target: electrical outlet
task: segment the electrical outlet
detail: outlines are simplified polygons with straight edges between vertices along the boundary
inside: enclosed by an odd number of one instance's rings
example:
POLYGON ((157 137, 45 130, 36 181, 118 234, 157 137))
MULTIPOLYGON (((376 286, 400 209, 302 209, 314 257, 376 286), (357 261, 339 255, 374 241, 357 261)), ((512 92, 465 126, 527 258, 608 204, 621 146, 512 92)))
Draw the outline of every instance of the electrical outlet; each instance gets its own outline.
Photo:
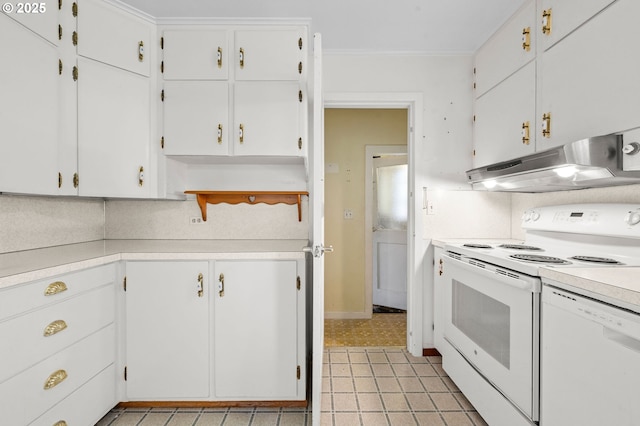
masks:
POLYGON ((350 220, 354 218, 352 209, 344 209, 344 219, 350 220))
POLYGON ((189 224, 192 225, 204 225, 206 222, 201 218, 203 217, 190 217, 189 220, 189 224))

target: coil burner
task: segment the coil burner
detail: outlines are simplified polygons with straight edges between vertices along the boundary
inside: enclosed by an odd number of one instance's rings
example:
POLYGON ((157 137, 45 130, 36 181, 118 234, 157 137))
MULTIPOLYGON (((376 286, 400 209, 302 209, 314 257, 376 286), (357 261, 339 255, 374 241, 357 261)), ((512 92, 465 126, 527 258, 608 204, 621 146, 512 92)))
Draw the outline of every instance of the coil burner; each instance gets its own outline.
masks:
POLYGON ((502 244, 497 247, 499 247, 509 249, 521 250, 526 251, 543 251, 543 249, 538 247, 526 245, 518 244, 502 244))
POLYGON ((549 256, 538 255, 532 254, 515 254, 508 257, 515 259, 530 262, 540 263, 555 264, 570 264, 571 262, 560 258, 549 256))
POLYGON ((467 243, 462 245, 465 247, 471 248, 486 249, 492 249, 493 247, 489 245, 485 244, 471 243, 467 243))
POLYGON ((600 264, 617 265, 623 265, 623 263, 613 259, 609 258, 598 257, 590 256, 573 256, 568 258, 570 259, 584 262, 600 264))

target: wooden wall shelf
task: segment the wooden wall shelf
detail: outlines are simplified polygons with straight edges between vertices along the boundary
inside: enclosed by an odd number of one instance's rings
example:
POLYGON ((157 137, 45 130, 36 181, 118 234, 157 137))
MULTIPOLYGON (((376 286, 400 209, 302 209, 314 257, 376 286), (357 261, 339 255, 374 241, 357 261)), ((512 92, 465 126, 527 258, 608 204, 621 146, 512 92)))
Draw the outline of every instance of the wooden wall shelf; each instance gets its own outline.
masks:
POLYGON ((185 194, 195 194, 199 206, 201 210, 203 220, 207 221, 207 204, 214 204, 223 203, 234 204, 245 203, 252 204, 263 203, 271 205, 282 203, 290 205, 298 205, 298 221, 302 220, 301 197, 304 195, 308 196, 308 192, 304 191, 290 191, 286 192, 272 191, 256 191, 252 192, 244 191, 201 191, 193 190, 191 191, 185 191, 185 194))

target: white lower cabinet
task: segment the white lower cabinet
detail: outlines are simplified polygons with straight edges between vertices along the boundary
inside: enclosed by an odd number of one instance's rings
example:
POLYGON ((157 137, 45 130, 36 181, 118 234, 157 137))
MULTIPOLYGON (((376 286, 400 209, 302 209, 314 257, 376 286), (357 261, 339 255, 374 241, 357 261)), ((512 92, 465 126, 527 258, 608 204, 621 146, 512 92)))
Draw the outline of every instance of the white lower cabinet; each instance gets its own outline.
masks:
POLYGON ((209 316, 210 290, 207 284, 209 268, 209 261, 170 261, 134 262, 126 262, 126 372, 126 394, 129 400, 165 400, 208 399, 210 376, 209 371, 211 329, 209 316))
POLYGON ((113 370, 116 360, 114 265, 107 265, 44 280, 19 285, 0 291, 0 308, 10 305, 12 309, 2 309, 0 316, 0 397, 1 422, 8 425, 49 424, 62 420, 72 424, 71 419, 85 419, 77 424, 93 424, 117 403, 113 370))
POLYGON ((225 400, 305 400, 304 317, 304 291, 299 280, 301 266, 296 260, 237 260, 237 261, 216 261, 214 278, 218 286, 214 294, 214 385, 216 398, 225 400))

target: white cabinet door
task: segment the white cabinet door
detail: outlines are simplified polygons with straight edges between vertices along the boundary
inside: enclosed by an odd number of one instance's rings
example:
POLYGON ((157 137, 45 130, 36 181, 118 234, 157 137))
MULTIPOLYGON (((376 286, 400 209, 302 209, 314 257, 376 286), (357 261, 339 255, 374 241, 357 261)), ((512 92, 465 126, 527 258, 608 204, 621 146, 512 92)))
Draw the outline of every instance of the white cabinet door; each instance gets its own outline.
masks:
MULTIPOLYGON (((3 2, 3 13, 19 22, 32 31, 54 44, 58 44, 59 40, 59 30, 58 26, 59 12, 59 2, 56 0, 40 0, 37 2, 3 2)), ((62 28, 62 34, 65 35, 65 28, 62 28)))
POLYGON ((240 30, 235 32, 234 54, 235 74, 235 80, 299 80, 306 75, 305 61, 306 57, 306 42, 303 29, 270 29, 266 30, 240 30))
POLYGON ((539 24, 537 33, 541 42, 543 50, 547 50, 552 46, 606 7, 616 0, 541 0, 541 7, 537 21, 539 24), (551 25, 550 30, 542 31, 543 20, 548 19, 542 15, 550 10, 551 14, 551 25))
POLYGON ((300 101, 301 86, 296 82, 239 82, 235 84, 234 121, 234 155, 265 156, 300 156, 303 152, 302 146, 308 142, 302 139, 301 124, 304 99, 300 101))
POLYGON ((9 192, 39 194, 56 194, 58 181, 57 157, 58 147, 58 118, 56 113, 58 105, 59 60, 55 46, 47 42, 4 14, 0 14, 0 50, 4 59, 0 71, 0 192, 9 192))
POLYGON ((637 50, 636 43, 640 38, 640 28, 636 21, 640 13, 640 2, 633 0, 619 0, 542 54, 539 120, 545 112, 551 115, 550 138, 542 138, 539 124, 536 149, 540 150, 588 137, 620 132, 640 126, 640 96, 640 79, 637 71, 640 66, 640 56, 631 53, 637 50))
POLYGON ((229 98, 229 86, 227 82, 213 81, 167 81, 164 85, 164 154, 169 155, 227 155, 230 129, 228 108, 229 98))
POLYGON ((531 1, 518 12, 479 49, 475 58, 475 96, 479 97, 520 68, 535 58, 536 46, 536 38, 535 1, 531 1), (528 36, 523 32, 528 31, 528 36), (524 46, 526 41, 528 46, 524 46))
POLYGON ((535 61, 530 63, 489 91, 475 101, 474 146, 475 155, 474 160, 474 166, 479 167, 503 161, 533 153, 535 146, 535 102, 536 72, 535 61), (523 142, 522 128, 528 124, 529 128, 529 140, 523 142))
POLYGON ((79 194, 86 196, 113 197, 146 197, 149 193, 149 185, 146 181, 148 175, 150 124, 149 85, 148 78, 91 60, 79 57, 78 104, 78 134, 79 194))
POLYGON ((209 263, 205 261, 168 261, 164 262, 126 262, 126 287, 126 360, 127 372, 126 393, 129 400, 178 400, 188 398, 208 398, 210 377, 209 371, 210 359, 209 294, 208 279, 209 263))
POLYGON ((168 30, 163 32, 163 76, 165 80, 227 80, 230 55, 228 43, 228 31, 224 30, 168 30))
POLYGON ((218 282, 219 290, 214 293, 214 317, 214 366, 215 398, 231 400, 285 400, 304 399, 305 387, 303 377, 297 379, 297 369, 304 373, 304 339, 299 337, 304 329, 304 315, 304 292, 296 288, 297 262, 293 260, 241 260, 235 261, 216 261, 214 279, 218 282))
POLYGON ((80 0, 78 8, 78 55, 93 59, 146 76, 150 75, 149 49, 152 49, 151 42, 152 24, 144 21, 137 17, 104 1, 94 0, 80 0))

